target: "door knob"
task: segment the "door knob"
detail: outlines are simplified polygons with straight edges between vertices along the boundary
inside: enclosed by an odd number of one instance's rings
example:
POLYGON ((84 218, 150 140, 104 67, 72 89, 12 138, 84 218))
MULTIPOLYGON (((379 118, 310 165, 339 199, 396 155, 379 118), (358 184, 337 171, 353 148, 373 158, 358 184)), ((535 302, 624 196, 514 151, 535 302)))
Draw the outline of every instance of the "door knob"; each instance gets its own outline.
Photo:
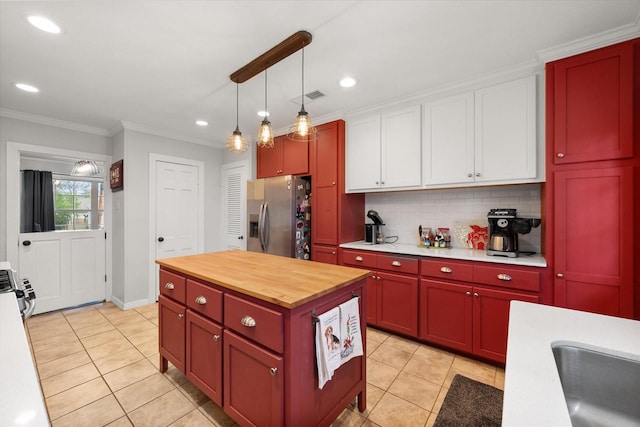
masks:
POLYGON ((164 240, 164 238, 163 237, 159 237, 157 240, 159 241, 157 242, 163 242, 164 240))
POLYGON ((29 246, 31 245, 31 241, 30 240, 26 240, 21 243, 25 246, 29 246))

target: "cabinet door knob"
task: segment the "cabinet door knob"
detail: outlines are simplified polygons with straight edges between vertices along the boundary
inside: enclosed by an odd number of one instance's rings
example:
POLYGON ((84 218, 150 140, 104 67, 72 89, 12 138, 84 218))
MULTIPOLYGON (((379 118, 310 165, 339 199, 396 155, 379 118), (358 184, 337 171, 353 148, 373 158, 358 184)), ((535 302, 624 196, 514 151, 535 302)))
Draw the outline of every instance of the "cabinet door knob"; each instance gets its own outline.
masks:
POLYGON ((466 294, 466 296, 470 297, 471 296, 471 292, 467 291, 466 294))
POLYGON ((158 237, 157 241, 159 242, 163 242, 164 240, 164 238, 162 237, 158 237))
POLYGON ((248 327, 254 327, 256 326, 256 322, 251 316, 247 315, 246 315, 242 317, 241 322, 242 325, 248 327))
POLYGON ((556 157, 561 158, 562 158, 566 155, 564 153, 560 152, 559 151, 556 155, 556 157))
POLYGON ((482 176, 481 175, 480 172, 476 172, 475 176, 478 177, 482 176))
POLYGON ((164 285, 165 289, 172 290, 175 288, 174 284, 170 282, 168 282, 164 285))
POLYGON ((498 273, 497 277, 499 280, 506 281, 511 281, 512 279, 510 275, 503 273, 499 274, 498 273))
POLYGON ((385 183, 384 181, 383 181, 381 181, 381 185, 383 185, 384 187, 385 183))
POLYGON ((243 240, 244 237, 241 235, 239 236, 238 237, 239 240, 243 240))
POLYGON ((206 298, 203 296, 198 296, 195 300, 196 303, 201 305, 205 305, 207 302, 206 298))
POLYGON ((556 276, 558 278, 562 278, 560 279, 564 278, 564 275, 561 273, 557 273, 556 276))
POLYGON ((334 181, 332 181, 332 185, 336 185, 336 182, 334 181))
POLYGON ((440 270, 443 273, 448 273, 446 274, 452 273, 452 269, 448 267, 441 267, 440 270))
POLYGON ((336 252, 334 251, 331 252, 332 255, 336 255, 336 252))
POLYGON ((379 181, 375 181, 375 184, 378 185, 379 185, 379 181))
POLYGON ((473 174, 472 173, 468 173, 467 176, 467 177, 472 178, 473 176, 473 174))
POLYGON ((396 260, 395 260, 391 263, 393 265, 391 266, 397 267, 401 267, 401 262, 396 260))
POLYGON ((272 376, 275 376, 277 374, 278 370, 276 367, 272 367, 271 369, 270 367, 270 372, 272 376))
POLYGON ((475 298, 479 297, 479 294, 474 292, 473 295, 475 298))
POLYGON ((213 335, 214 342, 215 340, 216 342, 219 341, 220 337, 220 335, 217 334, 213 335))
POLYGON ((21 243, 25 246, 29 246, 31 245, 31 241, 30 240, 26 240, 21 243))
POLYGON ((364 259, 360 256, 356 256, 355 259, 355 261, 360 262, 364 261, 362 260, 364 259))
POLYGON ((182 319, 184 316, 184 314, 180 313, 178 314, 178 318, 182 319))

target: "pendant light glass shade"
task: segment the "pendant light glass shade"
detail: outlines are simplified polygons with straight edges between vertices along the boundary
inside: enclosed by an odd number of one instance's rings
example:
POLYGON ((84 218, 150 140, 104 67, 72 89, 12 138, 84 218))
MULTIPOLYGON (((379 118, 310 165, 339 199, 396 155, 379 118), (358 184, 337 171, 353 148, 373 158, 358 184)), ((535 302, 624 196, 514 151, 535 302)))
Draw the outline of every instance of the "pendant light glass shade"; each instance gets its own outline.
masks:
POLYGON ((264 111, 265 115, 263 120, 258 130, 257 145, 261 148, 270 148, 274 147, 274 138, 271 123, 268 119, 267 98, 267 70, 265 70, 265 107, 264 111))
POLYGON ((239 98, 238 94, 239 90, 239 85, 240 84, 236 83, 236 127, 232 134, 227 138, 226 143, 226 148, 230 151, 236 153, 240 153, 245 152, 248 148, 248 144, 246 138, 242 134, 239 129, 238 120, 239 122, 239 113, 238 108, 239 102, 239 98))
POLYGON ((304 95, 305 97, 304 88, 304 47, 302 50, 302 85, 301 108, 294 123, 290 128, 287 137, 292 140, 301 141, 308 141, 309 136, 314 135, 317 131, 304 107, 304 95))
POLYGON ((95 161, 89 160, 79 160, 73 167, 71 173, 72 175, 85 176, 95 176, 100 174, 100 170, 95 161))

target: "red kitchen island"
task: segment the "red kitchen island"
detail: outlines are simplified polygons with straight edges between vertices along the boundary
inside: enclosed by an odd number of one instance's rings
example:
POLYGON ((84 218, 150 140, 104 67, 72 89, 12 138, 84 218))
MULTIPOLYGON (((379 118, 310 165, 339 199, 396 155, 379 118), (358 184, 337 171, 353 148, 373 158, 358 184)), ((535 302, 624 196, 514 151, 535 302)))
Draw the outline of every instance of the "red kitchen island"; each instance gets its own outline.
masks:
POLYGON ((315 317, 355 297, 359 297, 360 324, 364 354, 366 355, 365 283, 369 272, 364 270, 238 250, 157 260, 160 268, 159 333, 160 371, 166 372, 169 361, 239 424, 245 426, 329 426, 356 397, 361 413, 366 407, 366 357, 355 357, 337 369, 329 382, 319 389, 315 353, 315 317))

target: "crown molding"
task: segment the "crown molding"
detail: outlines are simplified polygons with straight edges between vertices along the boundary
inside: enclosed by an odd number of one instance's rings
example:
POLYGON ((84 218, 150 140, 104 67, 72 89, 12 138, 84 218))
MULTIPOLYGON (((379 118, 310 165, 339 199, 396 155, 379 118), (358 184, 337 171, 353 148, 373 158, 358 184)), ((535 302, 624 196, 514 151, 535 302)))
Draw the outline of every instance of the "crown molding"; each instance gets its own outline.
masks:
POLYGON ((112 136, 122 130, 127 130, 136 131, 165 138, 197 144, 215 148, 223 148, 217 145, 213 142, 214 141, 197 138, 188 137, 174 132, 165 131, 148 126, 132 122, 124 121, 120 121, 120 124, 111 129, 116 131, 110 135, 112 136))
POLYGON ((640 13, 633 23, 579 39, 551 48, 542 50, 537 52, 537 58, 542 64, 571 56, 632 39, 640 36, 640 13))
POLYGON ((44 125, 93 134, 97 135, 110 137, 111 135, 108 131, 104 129, 81 124, 60 120, 42 116, 6 109, 0 109, 0 116, 44 125))

